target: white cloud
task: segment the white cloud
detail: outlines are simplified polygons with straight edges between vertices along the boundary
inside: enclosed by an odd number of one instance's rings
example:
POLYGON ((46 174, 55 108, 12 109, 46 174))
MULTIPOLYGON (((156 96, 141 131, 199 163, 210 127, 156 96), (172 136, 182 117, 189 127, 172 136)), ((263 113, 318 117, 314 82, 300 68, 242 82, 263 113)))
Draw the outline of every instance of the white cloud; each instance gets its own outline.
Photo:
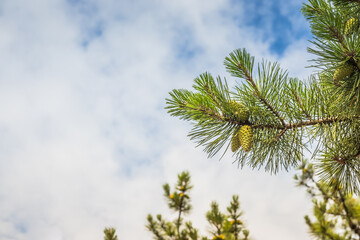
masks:
MULTIPOLYGON (((223 59, 234 48, 245 47, 259 59, 263 56, 276 60, 276 56, 269 52, 269 45, 256 36, 259 31, 245 26, 240 28, 232 19, 243 12, 241 4, 234 9, 228 1, 73 1, 7 1, 1 2, 0 31, 0 144, 0 239, 101 239, 103 227, 115 226, 123 239, 150 239, 151 235, 144 228, 146 213, 166 212, 160 185, 166 182, 173 183, 178 172, 188 169, 193 176, 194 192, 194 222, 205 228, 204 215, 213 199, 219 201, 224 209, 233 194, 239 194, 251 234, 258 239, 302 239, 307 235, 302 217, 309 203, 305 201, 303 191, 292 186, 292 173, 270 176, 262 171, 238 170, 229 155, 219 162, 216 158, 209 159, 185 136, 190 128, 189 124, 170 117, 163 108, 169 91, 174 88, 190 88, 194 77, 205 71, 227 76, 222 65, 223 59), (178 58, 180 47, 196 51, 192 59, 178 58)), ((280 61, 294 74, 305 75, 301 68, 305 57, 305 41, 299 40, 288 47, 280 61)))

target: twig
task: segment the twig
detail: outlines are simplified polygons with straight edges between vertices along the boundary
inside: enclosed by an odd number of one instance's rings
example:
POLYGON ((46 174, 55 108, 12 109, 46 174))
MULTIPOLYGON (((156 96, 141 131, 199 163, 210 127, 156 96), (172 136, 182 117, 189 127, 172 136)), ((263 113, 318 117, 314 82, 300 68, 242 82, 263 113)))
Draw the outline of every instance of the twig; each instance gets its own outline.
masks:
POLYGON ((353 155, 350 155, 343 158, 335 157, 334 157, 333 161, 334 160, 341 164, 344 164, 349 160, 360 156, 360 150, 359 148, 358 152, 353 155))
POLYGON ((339 190, 340 199, 343 204, 342 204, 344 208, 346 215, 346 219, 351 229, 359 236, 360 236, 360 231, 359 226, 353 223, 350 217, 349 211, 345 203, 345 198, 343 194, 339 190))
POLYGON ((273 139, 273 143, 274 142, 278 141, 281 137, 281 136, 289 129, 286 128, 282 129, 278 135, 273 139))
POLYGON ((348 49, 344 43, 344 39, 343 37, 334 26, 332 26, 326 25, 326 26, 331 33, 334 38, 339 42, 344 50, 348 50, 348 49))
POLYGON ((255 83, 252 77, 246 68, 243 67, 241 63, 239 63, 238 66, 244 73, 244 74, 246 78, 251 84, 253 87, 255 91, 256 96, 263 102, 266 106, 281 122, 284 127, 286 125, 284 120, 280 115, 270 104, 261 94, 261 93, 255 83))
POLYGON ((311 116, 309 114, 306 110, 302 103, 300 96, 296 93, 295 89, 292 89, 294 94, 295 94, 296 99, 303 112, 309 120, 312 120, 311 116))
MULTIPOLYGON (((232 123, 232 124, 241 126, 244 125, 250 125, 254 129, 271 129, 288 130, 302 127, 309 126, 325 124, 330 124, 336 122, 343 122, 352 120, 356 119, 360 119, 360 116, 338 117, 339 116, 325 118, 314 120, 303 121, 292 123, 282 125, 268 124, 253 124, 248 121, 244 122, 240 122, 235 119, 228 117, 226 117, 211 109, 204 107, 206 106, 201 106, 197 108, 187 106, 184 102, 181 107, 189 109, 203 112, 207 115, 217 120, 232 123)), ((360 150, 359 153, 360 156, 360 150)))
POLYGON ((180 239, 180 226, 181 216, 183 205, 182 207, 183 203, 183 198, 181 198, 180 201, 180 205, 178 217, 177 222, 177 227, 178 239, 180 239))
POLYGON ((210 95, 214 102, 215 102, 219 109, 221 109, 221 104, 219 103, 217 98, 214 94, 210 89, 206 83, 205 82, 204 86, 207 91, 210 95))
POLYGON ((360 119, 360 116, 352 116, 350 117, 332 117, 324 118, 316 120, 303 121, 290 124, 285 124, 285 126, 274 125, 268 124, 256 124, 252 125, 252 128, 256 129, 257 128, 263 129, 266 128, 279 129, 283 129, 287 128, 288 129, 292 129, 307 126, 311 126, 319 124, 330 124, 337 121, 338 122, 342 122, 351 120, 356 119, 360 119))

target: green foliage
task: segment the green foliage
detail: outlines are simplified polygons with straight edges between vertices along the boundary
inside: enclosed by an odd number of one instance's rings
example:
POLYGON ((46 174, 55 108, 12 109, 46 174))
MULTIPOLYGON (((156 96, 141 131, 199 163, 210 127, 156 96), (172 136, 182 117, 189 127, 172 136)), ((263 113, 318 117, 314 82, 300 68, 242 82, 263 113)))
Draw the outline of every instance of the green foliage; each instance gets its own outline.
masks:
POLYGON ((159 240, 205 240, 214 239, 239 240, 247 240, 249 236, 249 232, 245 227, 243 223, 240 219, 242 213, 240 210, 239 196, 233 196, 232 200, 227 208, 227 213, 222 213, 219 208, 218 204, 215 202, 211 202, 211 209, 206 214, 206 218, 212 230, 210 231, 211 237, 200 236, 200 235, 197 229, 193 227, 191 221, 184 222, 183 215, 189 213, 191 208, 189 192, 193 187, 190 183, 190 176, 188 172, 183 172, 178 175, 178 180, 175 186, 175 191, 171 192, 169 184, 163 184, 164 196, 170 209, 177 213, 177 218, 172 221, 165 220, 159 213, 155 218, 150 214, 147 217, 147 228, 153 235, 154 239, 159 240))
POLYGON ((186 213, 190 212, 191 208, 190 199, 187 193, 193 187, 190 182, 190 176, 188 172, 182 172, 182 173, 178 175, 178 181, 174 192, 170 193, 170 187, 167 183, 163 185, 164 195, 167 200, 168 200, 168 204, 169 208, 176 212, 178 211, 182 213, 186 213))
POLYGON ((278 63, 273 63, 263 60, 255 65, 255 57, 250 55, 245 49, 236 49, 225 58, 224 65, 231 76, 240 79, 231 91, 226 81, 207 73, 202 74, 196 79, 192 90, 178 89, 172 91, 166 101, 169 114, 191 122, 194 126, 188 136, 202 146, 209 157, 213 157, 221 151, 225 153, 229 148, 233 151, 233 155, 240 167, 247 165, 253 168, 262 168, 275 174, 282 169, 288 170, 301 164, 305 153, 309 152, 314 156, 311 160, 314 164, 315 172, 325 184, 330 184, 334 178, 341 183, 347 192, 359 193, 360 187, 359 175, 360 171, 360 101, 360 2, 356 0, 309 0, 301 9, 309 23, 314 36, 308 51, 315 55, 312 65, 317 71, 306 80, 289 77, 286 70, 281 69, 278 63), (252 131, 251 145, 240 148, 233 137, 244 126, 249 126, 252 131), (241 105, 247 111, 234 107, 235 102, 241 105))
POLYGON ((105 228, 104 231, 104 236, 105 234, 104 240, 118 240, 118 238, 116 234, 116 229, 114 228, 105 228))
POLYGON ((240 211, 240 207, 239 200, 238 196, 234 195, 230 204, 227 208, 227 213, 221 213, 218 205, 215 201, 211 203, 211 210, 207 211, 206 217, 208 221, 212 227, 211 234, 213 235, 213 239, 227 239, 231 240, 236 239, 248 239, 249 231, 245 229, 243 223, 240 219, 242 212, 240 211))
POLYGON ((299 167, 302 171, 301 175, 296 175, 295 179, 298 185, 306 188, 308 193, 313 198, 313 217, 305 216, 305 221, 309 228, 311 234, 315 239, 328 240, 351 240, 360 239, 360 199, 346 192, 341 184, 334 178, 331 185, 326 184, 321 181, 316 181, 314 177, 314 170, 313 165, 304 163, 299 167))

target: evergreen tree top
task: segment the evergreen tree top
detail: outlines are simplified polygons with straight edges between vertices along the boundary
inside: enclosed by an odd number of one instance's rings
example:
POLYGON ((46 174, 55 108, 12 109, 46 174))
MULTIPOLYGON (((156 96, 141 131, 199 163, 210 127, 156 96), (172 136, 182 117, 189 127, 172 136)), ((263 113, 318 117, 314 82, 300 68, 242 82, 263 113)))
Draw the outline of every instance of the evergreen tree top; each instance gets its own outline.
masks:
POLYGON ((104 231, 105 237, 104 235, 104 240, 118 240, 118 238, 116 234, 116 229, 114 228, 105 228, 104 231))
POLYGON ((248 240, 250 232, 246 229, 244 224, 241 220, 242 213, 240 207, 239 197, 234 195, 230 204, 227 208, 227 214, 220 211, 218 203, 214 201, 211 204, 211 209, 206 214, 206 218, 211 228, 210 233, 211 237, 200 236, 199 232, 193 225, 191 221, 184 221, 183 217, 184 213, 188 213, 191 207, 190 202, 190 191, 193 187, 190 183, 190 176, 189 172, 183 172, 178 175, 178 180, 175 186, 175 191, 171 193, 169 184, 163 184, 164 196, 168 203, 168 207, 177 213, 177 216, 175 220, 171 221, 166 220, 162 215, 159 214, 154 218, 150 213, 147 217, 147 223, 146 228, 153 234, 153 238, 157 240, 211 240, 220 240, 224 239, 231 240, 248 240))

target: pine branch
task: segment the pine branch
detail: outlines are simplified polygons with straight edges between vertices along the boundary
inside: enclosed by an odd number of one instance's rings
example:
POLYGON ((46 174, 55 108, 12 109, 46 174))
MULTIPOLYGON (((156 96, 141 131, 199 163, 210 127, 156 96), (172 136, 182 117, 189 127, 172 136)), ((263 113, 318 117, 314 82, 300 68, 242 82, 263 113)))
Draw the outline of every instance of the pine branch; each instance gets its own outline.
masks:
POLYGON ((155 221, 154 220, 153 218, 149 213, 147 217, 148 224, 146 226, 147 229, 153 233, 156 240, 166 240, 160 232, 158 228, 159 228, 159 224, 155 221))
POLYGON ((340 44, 344 51, 348 51, 348 49, 344 42, 344 38, 343 36, 335 26, 331 25, 326 25, 327 28, 335 40, 340 44))
POLYGON ((180 240, 180 230, 181 220, 181 216, 183 209, 183 199, 185 198, 181 198, 180 201, 180 203, 178 212, 177 225, 176 223, 177 228, 177 232, 178 238, 180 240))
POLYGON ((360 116, 340 117, 334 116, 336 117, 331 117, 314 120, 305 121, 293 123, 285 124, 284 126, 265 124, 255 124, 253 125, 249 124, 255 129, 277 129, 285 131, 290 129, 301 128, 307 126, 321 125, 326 124, 328 125, 337 122, 343 122, 350 121, 356 119, 360 119, 360 116))
POLYGON ((281 130, 278 134, 273 140, 273 142, 275 142, 279 140, 285 133, 288 129, 286 126, 285 128, 281 130))
POLYGON ((296 89, 292 89, 293 93, 295 96, 296 100, 300 107, 303 112, 307 118, 311 121, 312 119, 310 115, 303 105, 303 104, 300 97, 296 91, 294 90, 296 89))
POLYGON ((206 91, 213 101, 217 106, 220 110, 222 107, 219 100, 217 98, 213 91, 210 89, 207 83, 206 84, 205 82, 204 87, 206 91))
POLYGON ((359 148, 358 152, 352 155, 347 156, 343 158, 340 158, 337 156, 334 157, 334 160, 341 164, 346 164, 346 162, 352 159, 360 157, 360 150, 359 148))
MULTIPOLYGON (((231 53, 230 52, 230 57, 226 58, 224 63, 228 71, 234 76, 243 78, 251 84, 253 90, 253 94, 279 119, 283 126, 285 125, 285 121, 275 109, 264 96, 257 85, 252 75, 252 70, 254 59, 254 57, 252 57, 247 53, 245 49, 242 50, 238 49, 231 53)), ((280 73, 280 69, 276 63, 271 66, 270 64, 263 61, 261 65, 258 66, 259 78, 263 77, 264 78, 271 78, 275 79, 279 78, 281 79, 287 76, 281 72, 280 73)))
POLYGON ((350 212, 346 205, 345 201, 345 197, 341 191, 339 191, 340 199, 346 215, 346 220, 348 223, 351 229, 360 237, 360 229, 358 225, 354 224, 352 220, 351 221, 350 212))
POLYGON ((186 102, 184 102, 183 105, 179 106, 185 109, 197 111, 201 112, 211 118, 217 121, 222 122, 227 122, 231 123, 235 125, 240 125, 241 123, 234 119, 229 117, 226 117, 211 109, 201 105, 197 108, 191 107, 189 105, 188 107, 186 102))
MULTIPOLYGON (((276 139, 280 138, 288 129, 300 128, 305 126, 309 126, 325 124, 330 124, 336 122, 341 122, 348 121, 356 119, 360 119, 360 116, 351 116, 349 117, 331 117, 314 120, 304 121, 286 124, 284 120, 282 119, 283 126, 276 125, 264 124, 253 124, 249 122, 245 122, 246 125, 251 125, 255 129, 277 129, 282 130, 279 135, 276 139)), ((187 105, 187 102, 183 101, 179 103, 179 108, 202 112, 205 115, 219 122, 227 122, 236 125, 240 126, 244 125, 244 122, 240 122, 235 119, 228 117, 226 117, 215 111, 211 109, 204 106, 200 106, 196 108, 187 105)), ((310 115, 304 110, 308 118, 312 119, 310 115)), ((278 116, 278 113, 274 114, 278 116)))
POLYGON ((281 122, 284 128, 286 124, 284 120, 280 115, 274 108, 261 94, 259 90, 254 82, 255 81, 251 78, 248 78, 248 81, 250 81, 252 85, 255 90, 255 94, 266 106, 281 122))

